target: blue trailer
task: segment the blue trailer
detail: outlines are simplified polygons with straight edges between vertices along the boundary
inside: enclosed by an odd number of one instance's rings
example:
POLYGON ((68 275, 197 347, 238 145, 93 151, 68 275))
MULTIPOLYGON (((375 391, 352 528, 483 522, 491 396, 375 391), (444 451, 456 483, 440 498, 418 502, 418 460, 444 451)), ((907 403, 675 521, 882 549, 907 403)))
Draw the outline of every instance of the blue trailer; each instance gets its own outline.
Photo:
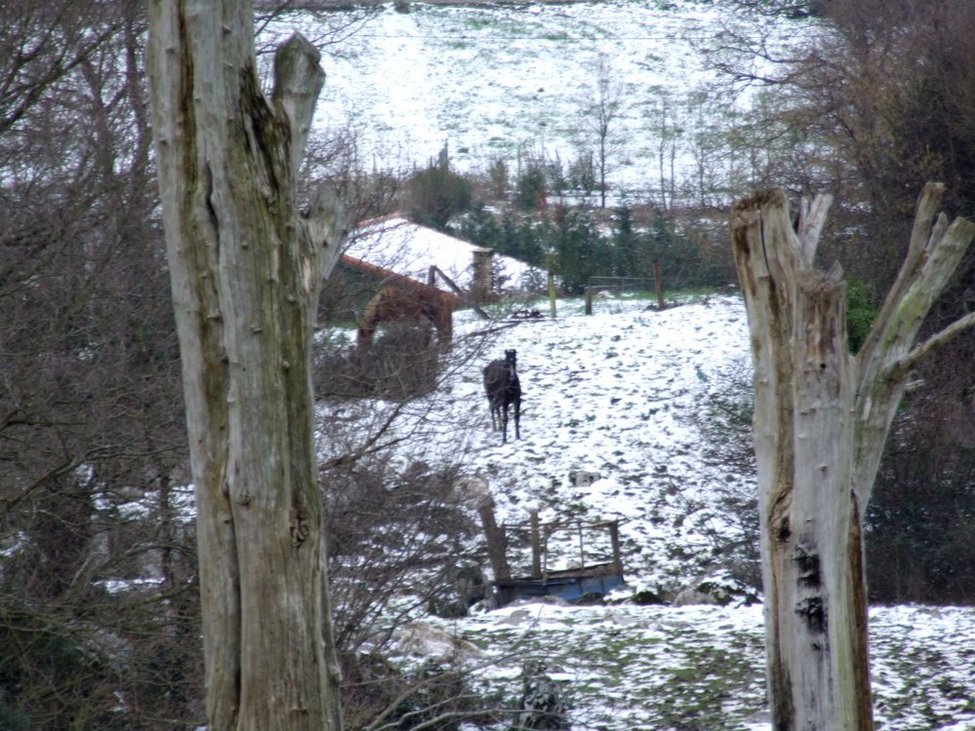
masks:
POLYGON ((615 561, 582 568, 569 569, 546 572, 540 577, 519 577, 495 580, 494 584, 497 591, 499 605, 503 606, 518 598, 543 597, 555 597, 571 603, 600 598, 624 583, 622 568, 615 561))
MULTIPOLYGON (((537 513, 533 512, 528 525, 505 526, 501 529, 487 530, 491 552, 496 578, 493 583, 498 606, 503 606, 519 598, 544 597, 555 597, 571 603, 598 599, 624 583, 619 536, 619 526, 616 520, 587 523, 577 521, 540 524, 537 513), (548 537, 557 532, 566 530, 577 532, 579 537, 579 566, 567 569, 549 570, 547 566, 547 549, 548 537), (512 577, 509 570, 507 537, 510 531, 529 531, 532 554, 531 575, 512 577), (612 553, 611 560, 587 565, 584 534, 593 531, 608 531, 612 553)), ((492 516, 486 516, 485 527, 490 526, 492 516)))

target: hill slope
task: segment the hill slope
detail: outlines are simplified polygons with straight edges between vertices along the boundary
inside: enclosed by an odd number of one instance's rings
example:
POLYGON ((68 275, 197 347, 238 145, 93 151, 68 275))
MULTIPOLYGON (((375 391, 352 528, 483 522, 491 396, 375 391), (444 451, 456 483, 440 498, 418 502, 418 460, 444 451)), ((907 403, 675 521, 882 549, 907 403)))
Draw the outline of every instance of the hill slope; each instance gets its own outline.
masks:
MULTIPOLYGON (((738 296, 718 296, 656 312, 640 299, 597 300, 594 316, 583 316, 580 303, 559 302, 559 318, 524 322, 494 330, 479 357, 459 363, 440 392, 407 408, 400 429, 419 438, 429 454, 458 458, 468 475, 486 479, 498 504, 498 520, 523 521, 530 509, 539 509, 543 521, 563 517, 620 518, 628 589, 615 596, 621 603, 583 607, 530 604, 480 611, 463 620, 424 620, 474 642, 467 659, 486 688, 502 691, 507 699, 519 698, 521 662, 527 656, 540 657, 571 700, 573 729, 766 729, 761 606, 638 606, 625 600, 640 592, 671 593, 713 570, 727 574, 726 556, 714 549, 747 536, 747 519, 728 510, 722 496, 755 491, 749 479, 717 464, 711 451, 716 438, 706 430, 712 397, 724 391, 735 369, 748 360, 746 319, 738 296), (524 393, 521 439, 502 444, 491 428, 479 369, 507 348, 517 348, 524 393), (586 472, 593 483, 576 487, 569 475, 586 472)), ((874 607, 871 611, 871 646, 878 729, 975 729, 970 689, 975 686, 975 610, 949 607, 874 607)), ((577 543, 551 544, 550 566, 577 556, 577 543)), ((439 651, 421 642, 413 644, 400 660, 412 664, 439 651)), ((374 402, 368 407, 378 419, 401 405, 374 402)), ((458 323, 457 332, 482 328, 477 322, 458 323)), ((339 419, 344 405, 322 406, 339 419)), ((400 456, 404 463, 418 458, 415 453, 400 456)))
MULTIPOLYGON (((417 2, 384 5, 359 28, 352 11, 323 13, 319 18, 297 11, 268 29, 280 37, 297 28, 313 39, 332 26, 342 41, 324 46, 327 79, 314 122, 318 130, 354 129, 361 157, 385 169, 408 170, 434 159, 446 142, 453 165, 461 171, 486 171, 492 162, 504 160, 513 179, 530 159, 558 160, 565 166, 599 148, 597 100, 613 107, 607 131, 609 182, 612 190, 629 196, 671 196, 687 185, 726 186, 734 157, 721 148, 721 136, 749 102, 747 97, 710 92, 716 77, 704 67, 694 43, 714 38, 731 24, 747 22, 752 29, 758 21, 737 16, 718 4, 688 0, 604 0, 567 3, 541 2, 452 6, 417 2)), ((785 43, 812 29, 810 23, 795 21, 769 31, 785 43)))

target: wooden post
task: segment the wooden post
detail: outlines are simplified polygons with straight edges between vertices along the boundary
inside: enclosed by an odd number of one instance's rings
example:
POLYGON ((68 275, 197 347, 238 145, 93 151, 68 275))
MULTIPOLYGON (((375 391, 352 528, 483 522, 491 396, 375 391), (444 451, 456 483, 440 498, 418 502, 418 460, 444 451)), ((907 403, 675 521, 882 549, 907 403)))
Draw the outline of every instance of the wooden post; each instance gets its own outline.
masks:
POLYGON ((532 578, 542 578, 541 559, 540 530, 538 512, 533 510, 530 515, 530 532, 532 555, 532 578))
POLYGON ((610 536, 614 563, 616 571, 622 572, 621 549, 619 535, 619 524, 617 520, 613 520, 609 525, 610 536))
POLYGON ((488 548, 488 554, 495 580, 506 580, 511 578, 510 568, 506 556, 506 543, 504 529, 496 523, 493 498, 489 497, 481 501, 478 508, 488 548))
POLYGON ((557 316, 556 305, 556 292, 554 272, 550 270, 548 272, 548 290, 550 306, 550 315, 553 319, 557 316))
POLYGON ((592 286, 588 285, 585 291, 585 315, 593 315, 593 299, 592 286))
POLYGON ((654 269, 655 283, 658 305, 658 310, 663 310, 665 306, 664 289, 663 285, 661 265, 658 259, 654 264, 654 269))

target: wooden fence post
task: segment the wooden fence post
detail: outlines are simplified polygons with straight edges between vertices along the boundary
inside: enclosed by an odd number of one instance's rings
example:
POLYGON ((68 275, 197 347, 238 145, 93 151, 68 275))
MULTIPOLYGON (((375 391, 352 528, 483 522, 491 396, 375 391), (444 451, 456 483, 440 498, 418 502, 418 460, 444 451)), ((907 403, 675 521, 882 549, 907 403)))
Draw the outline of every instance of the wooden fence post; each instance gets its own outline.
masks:
POLYGON ((659 310, 663 310, 665 306, 664 289, 663 285, 662 272, 660 261, 658 260, 654 262, 654 271, 656 292, 659 310))
POLYGON ((488 548, 489 558, 496 581, 511 579, 510 569, 506 556, 506 542, 504 529, 497 524, 494 512, 494 499, 489 497, 480 502, 478 508, 488 548))
POLYGON ((530 533, 532 553, 532 578, 541 578, 542 574, 541 563, 541 547, 538 511, 532 511, 530 517, 530 533))
POLYGON ((622 572, 622 568, 621 551, 619 535, 619 524, 617 520, 613 520, 609 525, 610 536, 612 549, 613 559, 616 571, 622 572))
POLYGON ((550 306, 550 317, 555 318, 557 314, 556 307, 556 289, 554 272, 550 270, 548 272, 548 290, 550 306))

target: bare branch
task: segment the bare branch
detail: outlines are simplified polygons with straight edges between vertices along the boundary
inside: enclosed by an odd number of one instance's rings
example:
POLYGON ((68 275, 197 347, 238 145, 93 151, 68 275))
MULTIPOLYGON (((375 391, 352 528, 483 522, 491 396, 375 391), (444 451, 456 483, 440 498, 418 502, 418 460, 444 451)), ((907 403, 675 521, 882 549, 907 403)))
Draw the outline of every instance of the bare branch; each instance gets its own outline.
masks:
POLYGON ((975 325, 975 311, 957 320, 926 340, 897 362, 896 371, 898 375, 906 375, 919 361, 941 349, 951 342, 954 338, 975 325))
POLYGON ((800 214, 797 228, 800 254, 807 266, 812 266, 814 261, 821 233, 826 222, 826 218, 833 201, 833 196, 826 194, 820 194, 815 197, 811 203, 807 199, 803 199, 800 204, 800 214))
POLYGON ((271 99, 283 112, 291 132, 292 169, 298 171, 304 153, 316 104, 325 80, 325 73, 319 64, 321 57, 320 52, 300 34, 295 33, 277 49, 274 61, 274 84, 271 99))
MULTIPOLYGON (((918 200, 914 224, 906 257, 877 317, 873 326, 858 356, 862 363, 868 363, 873 357, 874 353, 883 341, 887 340, 889 334, 903 322, 905 298, 909 290, 915 286, 919 275, 918 268, 924 264, 930 243, 935 239, 932 235, 932 225, 946 186, 940 183, 929 182, 925 186, 918 200)), ((938 235, 937 240, 941 241, 943 237, 938 235)))
MULTIPOLYGON (((945 218, 942 214, 934 227, 919 263, 920 267, 911 279, 905 283, 906 288, 899 302, 895 302, 884 328, 878 332, 873 364, 888 377, 905 373, 903 363, 908 360, 915 361, 922 356, 923 352, 914 355, 906 354, 899 357, 893 347, 906 349, 912 346, 924 319, 935 301, 956 269, 975 234, 975 223, 959 217, 944 231, 945 218)), ((921 346, 922 351, 935 349, 959 332, 949 327, 926 344, 921 346)), ((905 262, 905 268, 909 266, 909 262, 905 262)))

